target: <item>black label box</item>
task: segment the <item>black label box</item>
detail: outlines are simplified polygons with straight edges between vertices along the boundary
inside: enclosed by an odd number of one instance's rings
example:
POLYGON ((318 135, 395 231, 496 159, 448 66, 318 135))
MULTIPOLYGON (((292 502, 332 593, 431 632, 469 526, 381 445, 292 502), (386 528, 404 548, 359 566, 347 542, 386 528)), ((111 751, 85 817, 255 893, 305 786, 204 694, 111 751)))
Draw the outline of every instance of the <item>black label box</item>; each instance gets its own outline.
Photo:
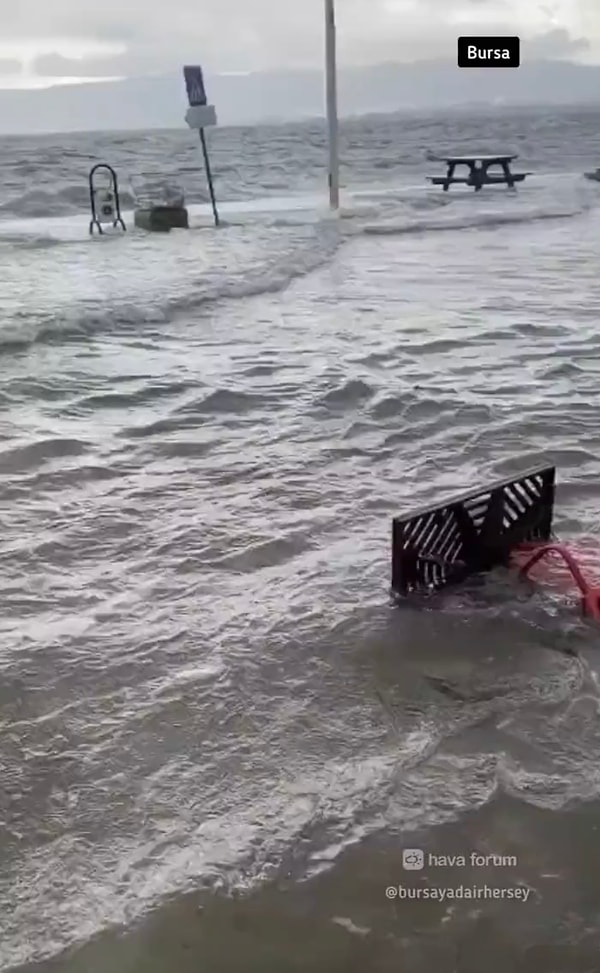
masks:
POLYGON ((506 67, 515 68, 520 67, 520 37, 515 36, 511 37, 458 37, 458 66, 462 68, 473 67, 479 68, 483 67, 498 68, 506 67))

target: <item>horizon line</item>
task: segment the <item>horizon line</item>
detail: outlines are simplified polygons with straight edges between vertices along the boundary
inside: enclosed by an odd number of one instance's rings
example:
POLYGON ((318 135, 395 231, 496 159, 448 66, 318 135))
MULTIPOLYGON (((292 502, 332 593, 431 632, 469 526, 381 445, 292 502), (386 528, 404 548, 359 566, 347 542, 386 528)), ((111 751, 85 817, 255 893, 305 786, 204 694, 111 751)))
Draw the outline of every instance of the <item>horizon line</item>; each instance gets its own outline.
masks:
MULTIPOLYGON (((54 87, 115 83, 156 78, 164 78, 179 73, 180 69, 172 69, 138 74, 102 76, 54 76, 29 74, 9 75, 0 76, 0 91, 26 91, 47 90, 54 87)), ((429 64, 442 64, 451 65, 460 71, 453 58, 422 58, 414 60, 395 60, 375 61, 368 64, 341 64, 337 72, 352 71, 365 71, 388 66, 406 67, 429 64)), ((262 76, 277 74, 286 74, 321 73, 322 67, 316 65, 288 68, 284 67, 246 70, 225 70, 205 73, 213 78, 262 76)), ((574 67, 586 69, 600 68, 600 61, 594 62, 575 60, 568 57, 539 57, 531 59, 527 64, 568 64, 574 67)))

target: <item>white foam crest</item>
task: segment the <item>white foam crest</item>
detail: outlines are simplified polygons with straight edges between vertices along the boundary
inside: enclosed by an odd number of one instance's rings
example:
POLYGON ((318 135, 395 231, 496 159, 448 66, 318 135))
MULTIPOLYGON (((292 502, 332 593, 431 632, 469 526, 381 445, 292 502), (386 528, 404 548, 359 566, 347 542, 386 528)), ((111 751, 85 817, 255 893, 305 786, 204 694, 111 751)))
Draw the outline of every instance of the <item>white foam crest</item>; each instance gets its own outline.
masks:
POLYGON ((420 730, 410 735, 399 749, 391 748, 384 754, 345 762, 334 761, 279 780, 266 794, 258 781, 255 795, 232 793, 230 812, 195 823, 189 812, 176 820, 153 821, 153 832, 144 840, 116 841, 92 854, 85 838, 63 836, 42 850, 23 856, 12 892, 14 899, 0 910, 0 935, 3 945, 0 969, 49 957, 74 944, 85 941, 108 926, 134 920, 166 896, 205 881, 213 887, 221 885, 249 887, 263 880, 278 865, 288 848, 309 828, 313 848, 312 863, 324 857, 331 862, 333 856, 326 850, 335 847, 338 853, 370 829, 368 824, 361 826, 354 821, 377 793, 385 795, 398 768, 416 765, 435 743, 429 733, 420 730), (21 929, 28 928, 28 942, 24 942, 21 929))

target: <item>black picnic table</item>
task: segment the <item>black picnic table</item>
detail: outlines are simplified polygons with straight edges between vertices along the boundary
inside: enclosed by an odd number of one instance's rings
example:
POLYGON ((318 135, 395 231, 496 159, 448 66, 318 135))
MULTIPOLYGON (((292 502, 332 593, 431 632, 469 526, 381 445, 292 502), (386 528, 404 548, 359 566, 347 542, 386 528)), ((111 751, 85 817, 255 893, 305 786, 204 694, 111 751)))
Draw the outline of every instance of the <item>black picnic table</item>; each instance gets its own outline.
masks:
POLYGON ((521 182, 531 173, 512 173, 509 164, 516 159, 518 155, 479 155, 477 156, 459 156, 441 157, 436 161, 444 161, 447 166, 447 176, 429 176, 428 179, 435 185, 442 185, 445 192, 449 190, 449 185, 459 183, 473 187, 477 192, 485 185, 504 184, 513 188, 516 182, 521 182), (469 175, 457 177, 454 173, 457 166, 463 166, 469 168, 469 175), (500 167, 501 173, 490 175, 488 170, 492 167, 500 167))

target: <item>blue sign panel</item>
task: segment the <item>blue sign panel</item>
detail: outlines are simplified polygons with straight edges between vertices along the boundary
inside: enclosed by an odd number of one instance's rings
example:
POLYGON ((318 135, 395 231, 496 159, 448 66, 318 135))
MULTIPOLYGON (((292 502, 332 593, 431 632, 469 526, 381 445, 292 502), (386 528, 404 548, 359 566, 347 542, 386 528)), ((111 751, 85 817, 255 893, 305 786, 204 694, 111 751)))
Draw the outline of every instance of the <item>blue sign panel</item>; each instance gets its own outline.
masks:
POLYGON ((207 104, 207 98, 204 85, 202 68, 199 66, 184 66, 183 71, 189 104, 191 107, 198 106, 203 106, 207 104))

